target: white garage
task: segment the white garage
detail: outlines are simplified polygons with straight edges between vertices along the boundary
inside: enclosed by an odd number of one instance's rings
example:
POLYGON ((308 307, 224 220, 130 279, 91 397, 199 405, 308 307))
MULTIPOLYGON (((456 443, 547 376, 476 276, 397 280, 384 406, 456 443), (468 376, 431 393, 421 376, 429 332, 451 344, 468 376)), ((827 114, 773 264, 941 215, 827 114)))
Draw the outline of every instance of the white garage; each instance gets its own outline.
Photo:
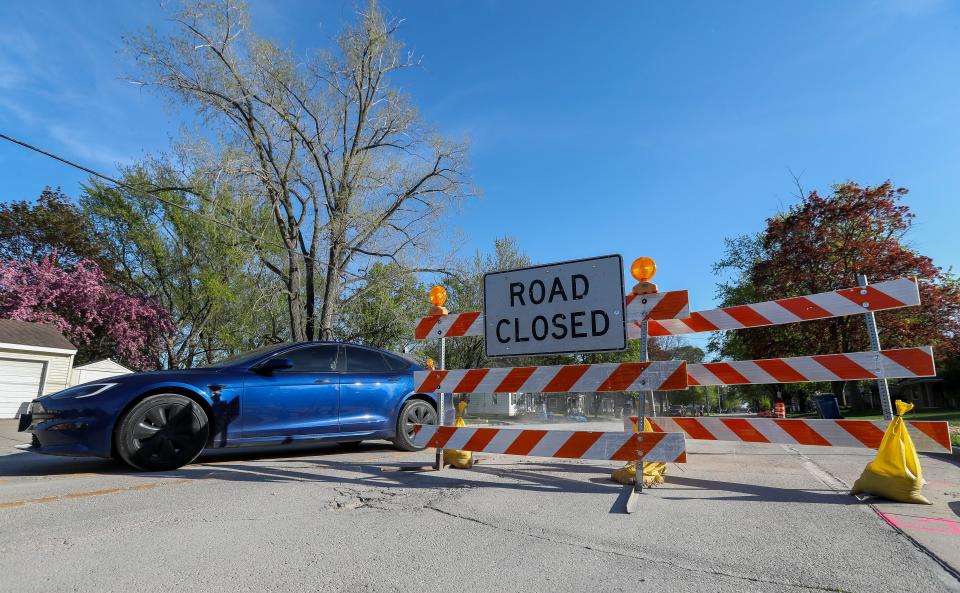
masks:
POLYGON ((129 374, 134 371, 108 358, 83 365, 77 366, 73 368, 71 385, 77 385, 88 382, 108 379, 120 375, 129 374))
POLYGON ((77 350, 53 325, 0 319, 0 418, 16 418, 28 402, 40 395, 59 391, 69 386, 73 360, 77 350))
POLYGON ((0 418, 12 418, 16 416, 22 402, 31 400, 42 394, 43 378, 47 363, 37 360, 21 360, 0 358, 0 418))

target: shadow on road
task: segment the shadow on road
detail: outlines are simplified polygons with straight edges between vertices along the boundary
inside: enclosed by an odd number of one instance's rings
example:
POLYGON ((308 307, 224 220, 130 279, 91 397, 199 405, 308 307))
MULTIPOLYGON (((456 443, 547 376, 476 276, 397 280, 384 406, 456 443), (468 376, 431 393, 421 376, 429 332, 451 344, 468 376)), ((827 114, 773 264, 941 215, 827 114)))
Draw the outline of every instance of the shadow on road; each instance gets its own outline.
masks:
MULTIPOLYGON (((281 466, 239 463, 215 464, 204 464, 162 474, 176 478, 216 479, 225 481, 286 482, 311 482, 384 488, 473 488, 486 487, 547 493, 614 493, 620 488, 616 483, 601 484, 565 477, 540 470, 531 470, 516 466, 506 468, 478 465, 470 470, 445 469, 441 472, 429 471, 395 471, 413 465, 422 467, 423 463, 395 462, 357 462, 320 459, 287 459, 280 460, 281 466), (299 470, 330 470, 321 473, 299 470), (496 480, 483 479, 483 475, 500 479, 496 480)), ((594 468, 594 473, 602 473, 603 469, 594 468)))
POLYGON ((108 459, 89 458, 56 457, 22 452, 0 456, 0 477, 24 477, 51 476, 84 473, 93 473, 114 474, 133 473, 128 467, 108 459))
MULTIPOLYGON (((714 498, 717 502, 736 501, 773 502, 786 502, 841 505, 860 504, 857 499, 832 490, 802 490, 790 488, 782 488, 703 479, 678 476, 670 476, 665 484, 661 485, 656 488, 659 492, 674 490, 682 493, 684 489, 673 489, 671 486, 683 486, 719 492, 738 493, 742 496, 726 496, 714 498)), ((672 500, 702 499, 702 497, 690 496, 676 496, 668 495, 661 498, 672 500)))
POLYGON ((387 443, 363 443, 355 445, 324 444, 294 449, 237 449, 206 451, 194 464, 169 472, 137 472, 118 462, 100 459, 56 457, 25 453, 0 456, 0 477, 29 477, 83 474, 120 475, 156 478, 214 480, 241 482, 310 482, 385 488, 473 488, 486 487, 547 493, 616 493, 621 486, 613 482, 587 481, 578 476, 588 473, 603 474, 610 470, 606 467, 559 463, 481 464, 468 471, 448 468, 441 472, 427 471, 396 471, 426 465, 425 461, 414 461, 414 454, 400 453, 387 443), (359 455, 389 453, 367 460, 345 460, 339 457, 346 453, 359 455))
MULTIPOLYGON (((954 454, 942 453, 930 453, 926 454, 921 454, 921 462, 922 464, 923 457, 926 456, 948 463, 959 468, 960 468, 960 457, 954 454)), ((953 450, 957 450, 956 445, 953 450)))
MULTIPOLYGON (((396 471, 425 465, 427 461, 415 458, 417 454, 397 452, 389 443, 370 442, 350 445, 326 444, 282 448, 228 449, 207 451, 193 464, 171 472, 137 472, 120 463, 99 459, 54 457, 25 453, 0 456, 0 477, 19 476, 52 476, 74 474, 124 475, 137 477, 279 483, 290 482, 307 482, 387 488, 489 488, 563 494, 576 493, 618 494, 622 487, 608 478, 611 467, 576 463, 524 461, 506 464, 482 461, 471 470, 446 469, 442 472, 426 471, 396 471), (362 459, 343 459, 347 453, 362 459)), ((666 483, 656 488, 661 498, 677 500, 702 498, 695 490, 734 494, 715 498, 718 502, 733 501, 822 503, 837 505, 859 504, 854 497, 844 496, 831 490, 818 490, 783 488, 671 475, 666 483)), ((960 516, 960 503, 951 503, 950 509, 960 516)))
MULTIPOLYGON (((0 455, 0 477, 23 477, 51 476, 84 473, 98 473, 114 475, 154 475, 154 473, 137 471, 122 463, 109 459, 85 457, 54 456, 18 451, 8 455, 0 455)), ((226 462, 238 460, 271 460, 289 458, 296 460, 298 456, 320 455, 325 453, 336 454, 358 451, 366 452, 395 451, 389 444, 365 443, 357 445, 348 443, 338 444, 329 443, 280 447, 249 447, 205 450, 192 465, 212 462, 226 462)), ((160 472, 156 475, 165 475, 171 472, 160 472)), ((190 469, 191 465, 181 469, 190 469)))
POLYGON ((956 515, 960 518, 960 501, 953 501, 948 503, 948 508, 956 515))

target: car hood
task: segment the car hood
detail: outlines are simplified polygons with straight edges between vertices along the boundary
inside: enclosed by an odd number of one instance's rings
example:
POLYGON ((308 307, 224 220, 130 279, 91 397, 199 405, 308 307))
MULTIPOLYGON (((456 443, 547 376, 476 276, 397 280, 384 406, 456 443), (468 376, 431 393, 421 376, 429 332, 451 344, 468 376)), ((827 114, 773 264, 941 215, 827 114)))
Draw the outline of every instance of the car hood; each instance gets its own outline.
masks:
POLYGON ((176 369, 131 373, 91 381, 69 388, 95 383, 112 383, 119 386, 130 385, 140 385, 155 382, 192 382, 203 377, 211 377, 222 373, 224 369, 207 369, 197 368, 195 369, 176 369))
POLYGON ((115 382, 130 381, 147 379, 166 380, 179 376, 191 376, 214 375, 221 373, 224 369, 220 368, 192 368, 188 369, 173 369, 152 371, 133 373, 112 377, 103 381, 115 382))

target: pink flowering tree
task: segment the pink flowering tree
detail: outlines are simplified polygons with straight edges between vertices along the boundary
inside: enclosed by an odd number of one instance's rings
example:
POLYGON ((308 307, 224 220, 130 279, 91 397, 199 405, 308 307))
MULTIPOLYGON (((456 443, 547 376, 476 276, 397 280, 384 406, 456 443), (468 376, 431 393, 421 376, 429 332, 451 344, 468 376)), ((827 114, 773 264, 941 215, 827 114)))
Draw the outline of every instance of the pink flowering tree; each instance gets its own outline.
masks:
POLYGON ((131 296, 108 285, 100 268, 92 261, 82 260, 68 268, 60 267, 55 258, 47 256, 39 262, 11 260, 0 261, 0 318, 54 324, 78 349, 78 363, 109 357, 140 370, 160 367, 159 355, 166 340, 175 330, 170 314, 152 298, 144 296, 131 296))

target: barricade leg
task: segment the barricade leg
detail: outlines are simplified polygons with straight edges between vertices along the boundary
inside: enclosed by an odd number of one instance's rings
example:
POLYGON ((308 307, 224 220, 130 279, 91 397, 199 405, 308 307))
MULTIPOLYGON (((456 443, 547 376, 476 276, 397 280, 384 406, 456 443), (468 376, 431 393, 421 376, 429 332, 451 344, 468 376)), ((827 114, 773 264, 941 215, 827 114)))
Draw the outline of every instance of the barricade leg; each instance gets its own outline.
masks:
POLYGON ((636 476, 632 491, 626 503, 626 511, 629 515, 635 513, 639 508, 640 496, 643 491, 643 463, 642 456, 638 450, 637 460, 635 462, 636 476))
MULTIPOLYGON (((443 426, 445 418, 445 397, 443 392, 439 393, 438 412, 438 426, 443 426)), ((440 349, 440 370, 446 370, 446 357, 445 338, 441 337, 439 341, 440 349)), ((441 447, 436 449, 435 465, 434 469, 438 471, 442 470, 444 465, 444 451, 441 447)), ((446 293, 444 290, 444 301, 446 297, 446 293)))

